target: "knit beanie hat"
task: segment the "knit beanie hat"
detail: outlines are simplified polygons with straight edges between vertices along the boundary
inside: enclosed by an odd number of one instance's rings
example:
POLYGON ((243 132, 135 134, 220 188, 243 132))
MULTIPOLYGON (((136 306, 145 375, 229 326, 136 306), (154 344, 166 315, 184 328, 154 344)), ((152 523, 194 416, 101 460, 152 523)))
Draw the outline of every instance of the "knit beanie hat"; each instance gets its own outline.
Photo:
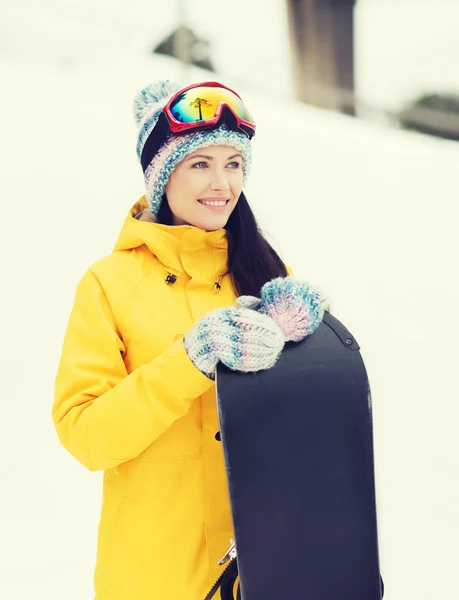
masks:
MULTIPOLYGON (((144 173, 146 188, 146 200, 151 210, 154 214, 158 213, 169 177, 179 162, 198 149, 216 145, 227 145, 232 146, 242 154, 243 185, 246 183, 251 162, 251 142, 245 135, 239 132, 233 131, 224 124, 213 130, 202 130, 183 135, 175 135, 171 133, 150 162, 144 173)), ((157 122, 163 109, 170 99, 181 87, 172 82, 165 80, 152 83, 138 92, 134 99, 133 105, 135 121, 139 130, 137 146, 137 154, 140 160, 145 143, 157 122)))

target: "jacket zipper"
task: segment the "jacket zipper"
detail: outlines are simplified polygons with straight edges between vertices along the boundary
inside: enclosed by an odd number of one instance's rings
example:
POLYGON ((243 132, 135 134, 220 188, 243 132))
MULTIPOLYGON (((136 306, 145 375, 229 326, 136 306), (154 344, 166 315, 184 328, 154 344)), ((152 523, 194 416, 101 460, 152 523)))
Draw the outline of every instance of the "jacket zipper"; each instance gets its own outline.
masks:
POLYGON ((211 600, 220 587, 221 584, 223 579, 236 560, 235 558, 231 558, 227 566, 221 574, 209 592, 205 597, 204 600, 211 600))

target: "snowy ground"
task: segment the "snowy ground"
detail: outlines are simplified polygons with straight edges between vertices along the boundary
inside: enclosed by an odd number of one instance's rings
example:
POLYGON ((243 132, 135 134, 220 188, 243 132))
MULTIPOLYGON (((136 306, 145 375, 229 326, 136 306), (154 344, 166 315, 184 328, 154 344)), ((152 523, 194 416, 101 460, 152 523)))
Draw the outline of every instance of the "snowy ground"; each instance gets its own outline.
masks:
MULTIPOLYGON (((254 168, 247 193, 266 233, 298 276, 324 288, 332 298, 334 313, 353 331, 362 347, 373 387, 381 565, 389 600, 452 598, 457 588, 459 473, 457 353, 459 296, 457 248, 459 144, 378 128, 340 116, 293 104, 275 105, 248 91, 243 95, 258 120, 254 168), (285 109, 292 122, 280 123, 279 109, 285 109)), ((3 413, 0 436, 2 454, 0 512, 0 597, 9 599, 88 600, 92 597, 92 577, 100 497, 101 475, 87 472, 60 448, 51 421, 53 382, 76 282, 91 262, 110 252, 130 204, 143 193, 143 181, 135 154, 135 130, 130 112, 133 92, 155 77, 175 77, 176 63, 160 59, 135 69, 130 64, 116 68, 47 71, 32 65, 2 65, 2 110, 0 114, 2 176, 0 180, 0 241, 2 252, 2 319, 3 413)), ((203 75, 191 73, 190 81, 203 75)))

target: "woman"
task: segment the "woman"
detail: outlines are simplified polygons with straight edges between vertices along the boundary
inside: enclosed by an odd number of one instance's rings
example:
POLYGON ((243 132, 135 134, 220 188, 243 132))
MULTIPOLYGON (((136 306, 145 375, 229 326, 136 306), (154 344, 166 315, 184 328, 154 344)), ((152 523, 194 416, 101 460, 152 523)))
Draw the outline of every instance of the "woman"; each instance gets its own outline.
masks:
POLYGON ((135 116, 139 131, 137 150, 145 175, 146 193, 131 209, 112 254, 95 263, 80 280, 68 326, 56 380, 53 419, 62 445, 90 470, 105 470, 95 578, 96 600, 202 600, 222 571, 218 563, 228 547, 233 533, 221 443, 214 437, 219 428, 216 409, 215 368, 220 360, 232 369, 248 372, 270 368, 276 361, 286 340, 298 341, 318 327, 325 307, 322 295, 291 277, 281 260, 261 234, 243 191, 251 160, 251 141, 256 129, 249 112, 236 93, 213 81, 180 90, 169 82, 157 82, 140 91, 135 100, 135 116))

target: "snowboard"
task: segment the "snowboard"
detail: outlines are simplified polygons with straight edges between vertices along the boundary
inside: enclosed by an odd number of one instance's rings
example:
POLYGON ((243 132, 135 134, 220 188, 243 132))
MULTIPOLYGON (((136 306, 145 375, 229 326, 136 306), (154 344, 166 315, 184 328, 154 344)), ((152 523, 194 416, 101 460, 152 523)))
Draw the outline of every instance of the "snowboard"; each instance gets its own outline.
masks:
POLYGON ((225 572, 207 597, 233 598, 234 582, 239 572, 239 589, 234 597, 244 600, 380 600, 383 596, 383 585, 379 569, 371 397, 367 374, 357 341, 338 319, 326 312, 323 320, 315 332, 299 343, 287 342, 274 368, 256 373, 243 373, 232 371, 220 363, 215 371, 220 432, 217 437, 223 444, 235 537, 237 558, 232 557, 225 572))

